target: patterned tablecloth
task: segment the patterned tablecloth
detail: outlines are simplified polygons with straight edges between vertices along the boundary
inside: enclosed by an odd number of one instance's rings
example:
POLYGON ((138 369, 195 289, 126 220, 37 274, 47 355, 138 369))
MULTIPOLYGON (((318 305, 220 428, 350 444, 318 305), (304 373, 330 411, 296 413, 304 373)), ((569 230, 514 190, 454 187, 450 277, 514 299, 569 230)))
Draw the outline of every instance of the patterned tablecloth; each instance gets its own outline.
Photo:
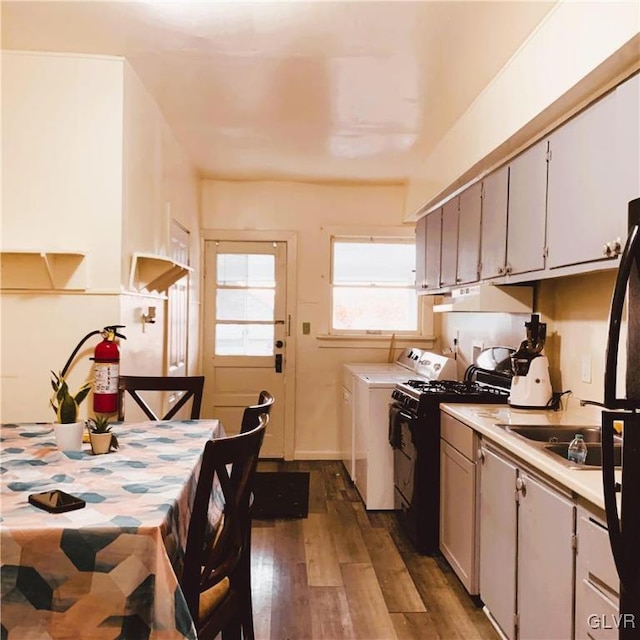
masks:
MULTIPOLYGON (((0 462, 1 494, 0 515, 1 553, 1 637, 9 640, 44 639, 98 639, 197 638, 176 575, 180 575, 192 500, 205 441, 224 434, 217 420, 153 422, 115 425, 121 449, 108 455, 92 455, 89 443, 81 453, 57 451, 51 425, 2 425, 1 434, 2 456, 0 462), (60 514, 48 513, 28 503, 28 495, 58 488, 86 500, 85 508, 60 514)), ((211 507, 212 525, 218 521, 222 510, 221 501, 213 500, 211 507)))

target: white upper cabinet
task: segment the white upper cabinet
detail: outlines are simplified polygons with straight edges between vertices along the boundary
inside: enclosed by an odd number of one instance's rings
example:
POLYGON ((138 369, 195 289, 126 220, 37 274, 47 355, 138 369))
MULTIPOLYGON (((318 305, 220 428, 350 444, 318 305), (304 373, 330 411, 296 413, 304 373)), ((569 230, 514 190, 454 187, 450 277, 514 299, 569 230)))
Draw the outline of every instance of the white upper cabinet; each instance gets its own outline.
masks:
POLYGON ((505 266, 505 273, 514 275, 544 269, 545 265, 545 237, 547 186, 547 156, 548 141, 545 139, 531 147, 512 161, 509 167, 509 191, 507 249, 507 260, 505 266))
POLYGON ((458 241, 456 283, 463 284, 477 282, 479 278, 480 248, 481 214, 482 198, 481 200, 482 182, 477 182, 464 191, 459 197, 458 241))
POLYGON ((459 197, 454 197, 443 205, 442 212, 442 241, 440 282, 441 286, 451 286, 456 284, 457 279, 457 275, 459 212, 459 197))
POLYGON ((640 195, 639 149, 640 79, 636 76, 605 96, 558 129, 550 137, 549 189, 548 194, 548 266, 554 268, 616 258, 626 237, 628 201, 640 195))
POLYGON ((502 167, 484 179, 482 185, 482 215, 481 238, 481 274, 482 279, 503 276, 505 272, 507 244, 506 240, 507 232, 507 225, 509 177, 509 167, 502 167))

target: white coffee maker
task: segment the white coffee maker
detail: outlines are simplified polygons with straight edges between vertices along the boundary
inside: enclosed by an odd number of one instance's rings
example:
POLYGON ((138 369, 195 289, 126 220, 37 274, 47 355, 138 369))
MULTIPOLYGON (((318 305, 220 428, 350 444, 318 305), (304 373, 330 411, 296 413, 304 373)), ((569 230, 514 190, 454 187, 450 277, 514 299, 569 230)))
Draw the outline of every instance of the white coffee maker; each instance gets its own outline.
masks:
POLYGON ((508 401, 511 407, 522 409, 539 409, 550 408, 553 394, 550 380, 548 360, 542 353, 546 337, 546 323, 539 323, 539 314, 532 314, 530 321, 525 323, 527 338, 521 344, 519 349, 511 355, 511 360, 513 375, 510 394, 508 401))

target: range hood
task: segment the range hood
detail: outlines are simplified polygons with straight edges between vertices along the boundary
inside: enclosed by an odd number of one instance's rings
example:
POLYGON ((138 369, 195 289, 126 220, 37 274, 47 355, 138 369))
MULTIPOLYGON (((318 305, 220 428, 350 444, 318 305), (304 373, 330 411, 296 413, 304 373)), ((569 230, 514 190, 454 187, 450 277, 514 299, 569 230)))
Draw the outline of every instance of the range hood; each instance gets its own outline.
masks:
POLYGON ((531 313, 533 308, 533 286, 520 286, 484 284, 465 287, 454 290, 444 296, 442 302, 434 305, 433 312, 492 312, 515 313, 531 313))

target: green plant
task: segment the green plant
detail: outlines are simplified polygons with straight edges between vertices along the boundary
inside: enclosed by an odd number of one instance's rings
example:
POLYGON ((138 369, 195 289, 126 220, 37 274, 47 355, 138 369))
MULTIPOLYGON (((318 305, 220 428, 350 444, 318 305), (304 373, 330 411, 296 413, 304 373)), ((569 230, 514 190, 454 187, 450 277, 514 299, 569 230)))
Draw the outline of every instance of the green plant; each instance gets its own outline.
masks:
POLYGON ((100 434, 111 433, 111 442, 110 446, 115 449, 118 449, 119 445, 116 435, 111 432, 112 425, 110 424, 108 416, 96 416, 95 418, 91 418, 85 423, 91 434, 100 434))
POLYGON ((87 396, 91 390, 92 382, 87 382, 81 387, 75 395, 71 395, 67 382, 61 373, 57 374, 51 370, 52 378, 51 383, 54 393, 50 401, 52 407, 56 414, 58 422, 64 424, 74 423, 78 421, 78 410, 81 403, 87 396))
POLYGON ((111 431, 111 426, 108 416, 98 416, 94 418, 90 418, 87 422, 87 425, 91 433, 99 434, 103 433, 107 433, 111 431))

